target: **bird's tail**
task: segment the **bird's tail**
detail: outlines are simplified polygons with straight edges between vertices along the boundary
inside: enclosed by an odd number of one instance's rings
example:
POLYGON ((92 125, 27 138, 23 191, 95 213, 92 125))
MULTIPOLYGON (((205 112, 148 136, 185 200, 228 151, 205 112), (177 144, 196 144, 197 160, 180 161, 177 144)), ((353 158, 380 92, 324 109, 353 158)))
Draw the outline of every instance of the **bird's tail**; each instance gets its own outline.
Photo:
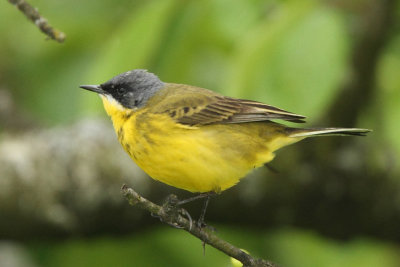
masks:
POLYGON ((304 138, 314 136, 320 136, 339 135, 344 136, 348 135, 359 136, 365 136, 367 133, 373 131, 368 129, 352 128, 308 128, 302 129, 290 128, 289 138, 290 137, 294 137, 292 138, 301 137, 299 138, 304 137, 304 138))

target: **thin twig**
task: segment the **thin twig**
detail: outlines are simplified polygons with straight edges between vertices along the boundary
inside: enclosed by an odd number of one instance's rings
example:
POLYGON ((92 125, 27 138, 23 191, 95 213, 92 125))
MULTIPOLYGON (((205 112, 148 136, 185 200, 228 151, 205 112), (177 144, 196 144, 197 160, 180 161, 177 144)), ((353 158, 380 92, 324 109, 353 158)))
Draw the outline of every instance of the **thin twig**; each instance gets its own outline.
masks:
POLYGON ((177 207, 173 207, 166 205, 160 206, 144 198, 132 189, 125 185, 124 184, 120 190, 131 206, 136 206, 149 212, 153 215, 159 217, 161 221, 178 228, 183 229, 207 244, 208 244, 219 250, 227 255, 240 261, 246 267, 277 267, 277 265, 271 262, 261 259, 257 259, 238 248, 216 236, 213 232, 205 227, 201 228, 195 223, 191 224, 191 222, 180 213, 177 207))
POLYGON ((24 0, 8 0, 10 3, 14 5, 29 19, 44 33, 52 39, 57 41, 61 43, 65 41, 66 35, 62 32, 54 28, 48 24, 47 19, 41 16, 37 9, 33 7, 28 3, 24 0))

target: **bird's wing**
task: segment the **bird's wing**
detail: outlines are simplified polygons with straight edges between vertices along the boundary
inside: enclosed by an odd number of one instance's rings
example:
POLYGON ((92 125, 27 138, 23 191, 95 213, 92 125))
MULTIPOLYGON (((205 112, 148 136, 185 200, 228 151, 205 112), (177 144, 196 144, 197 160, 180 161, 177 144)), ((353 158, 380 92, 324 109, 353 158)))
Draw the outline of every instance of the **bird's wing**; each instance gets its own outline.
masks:
POLYGON ((227 123, 241 123, 279 119, 299 123, 303 122, 304 116, 292 113, 269 105, 254 101, 226 97, 204 89, 190 86, 188 89, 179 84, 181 90, 177 93, 176 87, 173 94, 170 90, 165 96, 162 101, 158 103, 157 113, 166 113, 177 122, 186 125, 190 126, 227 123))

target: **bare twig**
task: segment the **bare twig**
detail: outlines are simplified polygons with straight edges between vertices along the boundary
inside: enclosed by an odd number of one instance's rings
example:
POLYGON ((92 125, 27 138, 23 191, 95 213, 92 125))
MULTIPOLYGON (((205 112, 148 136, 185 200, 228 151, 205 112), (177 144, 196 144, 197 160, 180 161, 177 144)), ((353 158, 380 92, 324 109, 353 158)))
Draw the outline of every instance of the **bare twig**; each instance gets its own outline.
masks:
POLYGON ((37 9, 33 7, 28 3, 24 0, 8 0, 10 3, 14 5, 29 19, 44 33, 52 39, 57 41, 61 43, 65 41, 66 35, 62 32, 54 28, 48 24, 47 19, 41 16, 37 9))
POLYGON ((277 265, 265 260, 254 258, 240 249, 216 236, 212 231, 206 228, 201 228, 199 227, 181 214, 176 206, 166 205, 160 206, 144 198, 132 189, 123 184, 121 191, 124 196, 132 206, 136 206, 149 212, 153 215, 159 217, 161 221, 162 221, 177 228, 180 228, 185 230, 205 243, 210 245, 229 256, 239 260, 246 267, 277 267, 277 265))

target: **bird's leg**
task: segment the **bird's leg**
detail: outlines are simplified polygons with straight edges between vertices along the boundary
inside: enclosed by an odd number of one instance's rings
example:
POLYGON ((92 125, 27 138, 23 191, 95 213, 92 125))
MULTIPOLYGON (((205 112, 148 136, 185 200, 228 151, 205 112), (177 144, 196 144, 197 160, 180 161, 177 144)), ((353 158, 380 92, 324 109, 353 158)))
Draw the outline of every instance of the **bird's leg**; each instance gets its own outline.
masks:
POLYGON ((202 193, 198 195, 194 196, 184 200, 178 201, 177 205, 182 205, 187 203, 192 202, 196 200, 208 197, 213 194, 214 194, 213 192, 209 192, 207 193, 202 193))
MULTIPOLYGON (((198 228, 199 227, 201 229, 204 227, 209 227, 205 224, 204 220, 209 201, 211 197, 212 196, 216 194, 215 192, 210 192, 206 193, 203 193, 193 197, 178 202, 178 205, 180 205, 188 203, 198 199, 204 198, 204 201, 200 216, 196 224, 198 228)), ((206 244, 204 240, 202 240, 203 253, 205 256, 205 244, 206 244)), ((215 231, 215 230, 212 226, 210 230, 215 231)))
POLYGON ((201 212, 199 219, 197 222, 197 226, 200 228, 201 228, 206 225, 204 222, 205 215, 208 205, 210 198, 211 197, 209 193, 205 198, 201 212))
POLYGON ((204 202, 199 219, 197 222, 197 226, 200 228, 201 228, 207 225, 204 222, 204 220, 206 212, 210 198, 216 194, 215 192, 209 192, 205 193, 202 193, 198 195, 192 197, 178 202, 177 205, 181 205, 200 199, 205 198, 204 202))
MULTIPOLYGON (((213 231, 215 231, 215 228, 207 226, 204 221, 205 216, 209 201, 211 197, 212 196, 216 194, 215 192, 209 192, 205 193, 200 194, 184 200, 179 201, 175 195, 170 195, 162 206, 168 210, 174 209, 174 210, 179 212, 183 215, 187 217, 190 223, 190 231, 192 227, 192 219, 189 213, 184 209, 183 208, 177 209, 178 206, 194 201, 200 199, 205 198, 199 219, 196 223, 197 227, 201 229, 205 227, 209 228, 213 231)), ((205 242, 203 239, 202 244, 203 248, 203 252, 205 255, 205 242)), ((169 223, 167 223, 176 228, 183 228, 179 226, 169 223)))
MULTIPOLYGON (((164 210, 167 212, 178 212, 182 215, 184 215, 189 221, 191 226, 193 221, 190 215, 185 209, 181 208, 177 208, 182 205, 196 200, 205 198, 204 202, 199 219, 196 223, 196 225, 200 228, 207 226, 204 221, 205 216, 209 201, 211 197, 212 196, 216 194, 215 192, 209 192, 205 193, 200 194, 181 201, 177 199, 176 195, 169 195, 163 205, 164 210)), ((174 225, 170 225, 176 228, 181 228, 180 226, 174 225)), ((214 230, 213 228, 210 229, 214 230)))

